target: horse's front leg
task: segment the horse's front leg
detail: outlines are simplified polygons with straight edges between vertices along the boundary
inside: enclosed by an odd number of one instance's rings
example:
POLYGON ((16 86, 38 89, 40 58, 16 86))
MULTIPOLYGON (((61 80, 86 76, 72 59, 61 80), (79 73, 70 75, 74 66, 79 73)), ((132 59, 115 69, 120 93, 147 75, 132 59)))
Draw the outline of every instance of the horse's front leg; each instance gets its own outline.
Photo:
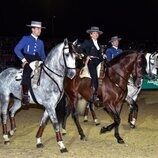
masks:
POLYGON ((114 135, 116 138, 118 143, 123 144, 124 142, 122 138, 120 137, 119 132, 120 118, 119 113, 110 109, 106 109, 109 115, 114 119, 114 123, 113 123, 106 127, 102 127, 100 131, 100 134, 105 133, 111 131, 114 127, 114 135))
POLYGON ((65 152, 69 152, 68 151, 63 142, 59 127, 59 125, 57 117, 55 108, 46 108, 46 109, 53 124, 54 129, 56 133, 56 136, 57 142, 59 146, 61 153, 65 152))
POLYGON ((10 107, 9 112, 10 124, 11 128, 10 131, 8 131, 9 136, 13 136, 14 132, 15 134, 16 128, 15 114, 17 111, 18 110, 19 110, 21 106, 21 101, 18 99, 14 98, 14 103, 12 107, 11 105, 11 109, 10 107))
POLYGON ((129 123, 131 128, 135 128, 137 119, 138 111, 138 106, 134 100, 133 104, 130 105, 130 111, 128 119, 128 123, 129 123))
POLYGON ((114 120, 115 126, 114 135, 116 138, 118 143, 120 144, 124 144, 124 140, 120 137, 119 130, 120 121, 120 117, 118 113, 115 113, 114 116, 114 120))
POLYGON ((44 130, 49 118, 49 116, 46 110, 45 110, 42 118, 41 121, 38 131, 36 135, 37 142, 36 145, 37 148, 43 148, 44 146, 42 142, 42 137, 44 130))
POLYGON ((77 110, 76 110, 75 106, 72 106, 72 117, 77 127, 80 137, 81 140, 87 140, 82 128, 81 127, 80 122, 79 124, 79 119, 77 110))

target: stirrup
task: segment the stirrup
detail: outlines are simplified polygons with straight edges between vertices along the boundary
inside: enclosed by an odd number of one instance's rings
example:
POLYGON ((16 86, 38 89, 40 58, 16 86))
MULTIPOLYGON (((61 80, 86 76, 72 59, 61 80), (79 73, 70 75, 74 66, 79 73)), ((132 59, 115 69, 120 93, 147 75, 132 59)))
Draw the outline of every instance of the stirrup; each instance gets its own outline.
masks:
POLYGON ((99 98, 97 97, 98 96, 93 94, 90 99, 91 102, 98 102, 99 100, 99 98))

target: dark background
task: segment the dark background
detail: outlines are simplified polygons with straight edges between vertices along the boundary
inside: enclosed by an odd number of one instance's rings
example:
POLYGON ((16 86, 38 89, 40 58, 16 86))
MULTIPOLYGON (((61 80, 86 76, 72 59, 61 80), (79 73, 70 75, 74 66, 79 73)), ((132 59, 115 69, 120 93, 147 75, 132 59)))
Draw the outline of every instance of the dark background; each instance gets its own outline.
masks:
POLYGON ((42 36, 47 37, 54 39, 61 39, 66 37, 71 39, 82 38, 89 38, 85 31, 92 26, 97 26, 105 33, 100 37, 101 41, 108 41, 112 35, 117 35, 125 40, 158 40, 158 31, 157 33, 158 25, 158 0, 151 0, 147 1, 141 0, 128 0, 124 1, 120 0, 92 0, 51 0, 6 0, 1 2, 0 9, 0 36, 22 36, 29 33, 29 28, 26 27, 26 24, 30 24, 32 20, 42 21, 43 25, 47 28, 42 32, 42 36))

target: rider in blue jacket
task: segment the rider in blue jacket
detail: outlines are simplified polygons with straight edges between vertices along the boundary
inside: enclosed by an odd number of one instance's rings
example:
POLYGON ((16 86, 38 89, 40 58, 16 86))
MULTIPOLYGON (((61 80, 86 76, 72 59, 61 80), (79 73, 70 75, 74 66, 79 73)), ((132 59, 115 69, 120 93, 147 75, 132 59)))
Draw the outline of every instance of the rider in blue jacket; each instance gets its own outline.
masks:
POLYGON ((31 28, 31 35, 27 36, 23 36, 21 40, 19 42, 14 49, 14 51, 17 56, 22 62, 23 68, 24 66, 22 81, 21 83, 22 87, 22 105, 26 105, 30 103, 29 102, 28 90, 31 84, 31 78, 30 78, 32 70, 30 66, 29 65, 30 62, 37 60, 42 60, 42 62, 45 58, 45 53, 43 41, 38 38, 39 37, 41 33, 41 29, 46 27, 42 27, 42 23, 37 21, 33 21, 32 20, 31 25, 26 25, 31 28))
POLYGON ((108 62, 118 55, 118 54, 122 53, 122 49, 120 49, 118 48, 119 44, 119 41, 122 39, 117 36, 114 36, 110 38, 112 39, 109 41, 112 45, 109 49, 108 47, 106 51, 107 60, 108 62))

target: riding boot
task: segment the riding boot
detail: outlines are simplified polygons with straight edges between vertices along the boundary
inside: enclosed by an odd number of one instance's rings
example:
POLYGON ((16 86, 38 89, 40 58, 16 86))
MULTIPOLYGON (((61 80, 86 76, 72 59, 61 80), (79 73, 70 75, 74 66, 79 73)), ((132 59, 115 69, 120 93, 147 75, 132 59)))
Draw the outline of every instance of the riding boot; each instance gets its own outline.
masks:
POLYGON ((29 96, 28 95, 28 86, 26 85, 22 85, 22 105, 24 105, 24 106, 29 104, 30 100, 29 96))

